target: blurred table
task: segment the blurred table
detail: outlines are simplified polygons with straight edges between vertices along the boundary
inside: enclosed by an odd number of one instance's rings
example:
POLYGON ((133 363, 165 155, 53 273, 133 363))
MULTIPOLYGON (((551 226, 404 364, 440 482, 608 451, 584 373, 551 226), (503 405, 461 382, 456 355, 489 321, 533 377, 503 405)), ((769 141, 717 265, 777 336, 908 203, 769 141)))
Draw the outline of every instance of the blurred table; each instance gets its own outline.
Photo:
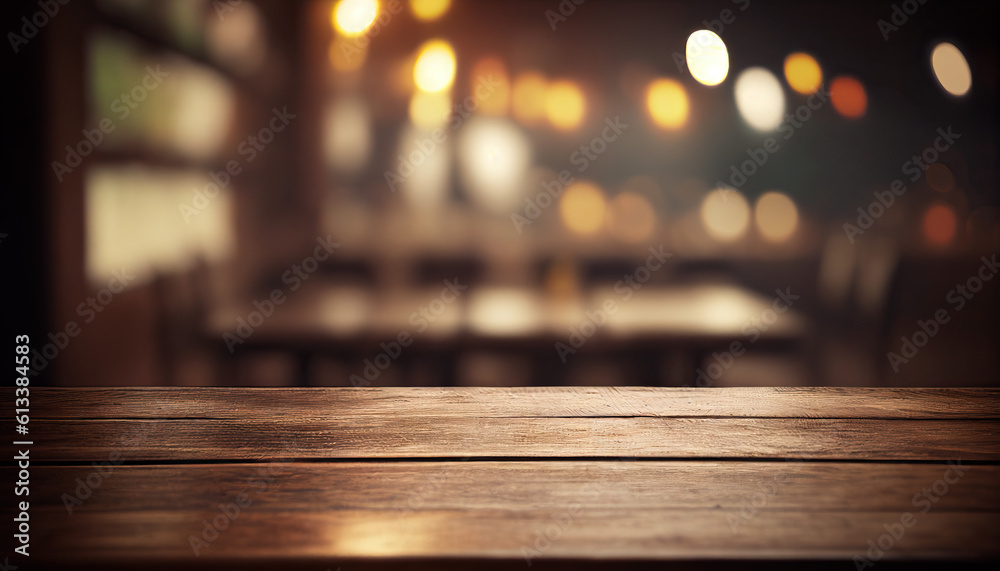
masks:
MULTIPOLYGON (((557 342, 576 349, 579 342, 589 354, 630 351, 656 356, 670 354, 684 360, 685 382, 694 382, 694 371, 712 351, 728 351, 738 342, 741 349, 772 350, 800 347, 808 331, 807 320, 777 293, 771 298, 733 284, 714 282, 643 288, 623 293, 612 288, 599 288, 558 299, 534 288, 480 287, 457 290, 444 286, 392 291, 377 291, 361 287, 309 285, 293 293, 240 344, 235 351, 277 350, 295 354, 306 360, 312 356, 340 352, 380 352, 380 344, 392 342, 404 334, 425 349, 444 351, 479 350, 516 350, 558 363, 557 342)), ((217 310, 212 316, 211 335, 218 342, 225 333, 236 334, 237 317, 246 318, 256 307, 246 300, 217 310)))
MULTIPOLYGON (((879 564, 955 561, 986 569, 1000 554, 1000 389, 723 388, 703 389, 571 387, 562 388, 98 389, 31 389, 31 569, 359 569, 524 568, 526 563, 545 567, 622 569, 627 562, 653 564, 655 569, 755 562, 766 568, 800 569, 804 562, 853 569, 859 559, 879 564)), ((16 499, 7 493, 2 501, 9 514, 16 499)), ((13 407, 13 389, 6 389, 5 404, 13 407)))

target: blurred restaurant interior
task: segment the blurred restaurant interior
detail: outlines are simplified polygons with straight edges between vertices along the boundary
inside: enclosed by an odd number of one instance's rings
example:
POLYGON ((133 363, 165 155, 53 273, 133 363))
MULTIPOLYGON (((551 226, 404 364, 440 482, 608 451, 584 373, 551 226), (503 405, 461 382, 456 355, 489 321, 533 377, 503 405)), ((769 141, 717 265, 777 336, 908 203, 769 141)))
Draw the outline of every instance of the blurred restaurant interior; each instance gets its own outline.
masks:
POLYGON ((12 51, 24 80, 8 97, 33 128, 6 152, 33 191, 5 198, 23 217, 0 244, 34 277, 15 286, 31 332, 35 385, 435 386, 620 385, 689 386, 994 386, 1000 378, 1000 301, 996 263, 1000 242, 997 128, 997 2, 510 0, 76 0, 39 19, 37 3, 20 3, 12 51))

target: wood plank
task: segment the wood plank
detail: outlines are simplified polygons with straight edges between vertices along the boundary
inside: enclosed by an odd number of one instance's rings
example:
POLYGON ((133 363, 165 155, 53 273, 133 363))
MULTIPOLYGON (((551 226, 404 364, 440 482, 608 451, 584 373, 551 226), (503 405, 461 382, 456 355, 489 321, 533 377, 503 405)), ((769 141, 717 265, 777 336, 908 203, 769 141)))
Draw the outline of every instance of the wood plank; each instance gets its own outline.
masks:
MULTIPOLYGON (((807 512, 914 512, 928 505, 933 512, 1000 512, 1000 467, 978 465, 843 463, 785 462, 557 461, 487 461, 343 463, 276 461, 263 463, 163 466, 115 466, 98 478, 92 466, 37 467, 32 470, 32 511, 54 517, 70 516, 62 494, 76 495, 81 482, 97 482, 92 495, 71 506, 72 514, 115 511, 217 510, 218 504, 232 502, 240 492, 249 494, 254 511, 298 512, 357 509, 393 510, 402 518, 417 510, 558 509, 574 503, 602 509, 717 509, 735 517, 762 509, 807 512), (941 493, 933 504, 915 496, 937 485, 941 493)), ((0 498, 0 506, 15 501, 9 494, 0 498)))
POLYGON ((284 558, 286 565, 300 558, 403 557, 542 558, 627 559, 752 558, 848 559, 866 553, 868 539, 876 540, 907 511, 917 520, 884 558, 1000 557, 1000 483, 995 466, 970 466, 924 514, 912 497, 945 477, 948 465, 880 465, 876 464, 589 462, 452 462, 319 464, 291 463, 267 471, 274 478, 263 487, 248 483, 260 477, 260 466, 242 465, 158 467, 119 467, 69 516, 58 497, 78 478, 88 476, 83 468, 45 467, 35 469, 41 500, 35 507, 36 552, 57 559, 61 554, 86 561, 194 561, 189 537, 202 535, 205 521, 220 515, 219 504, 228 504, 246 492, 250 501, 216 538, 200 549, 197 559, 242 561, 248 558, 284 558), (788 477, 738 526, 731 522, 761 488, 783 472, 788 477))
POLYGON ((797 458, 839 460, 941 461, 951 459, 994 462, 1000 460, 1000 421, 940 420, 834 419, 597 417, 593 418, 500 418, 404 416, 339 416, 332 412, 329 419, 261 418, 234 420, 32 420, 31 432, 35 442, 32 459, 53 462, 106 460, 112 452, 119 452, 126 461, 206 461, 281 458, 342 459, 495 457, 566 458, 635 456, 645 458, 797 458))
MULTIPOLYGON (((812 512, 762 511, 757 517, 758 523, 734 535, 720 510, 579 509, 567 506, 560 509, 484 510, 420 510, 402 521, 390 510, 345 510, 284 513, 247 510, 211 543, 199 550, 199 558, 229 562, 234 567, 251 558, 281 558, 286 566, 304 558, 368 557, 372 558, 455 557, 525 559, 527 555, 540 558, 631 559, 843 559, 866 555, 869 540, 877 541, 887 530, 882 526, 900 521, 900 512, 812 512), (548 529, 555 540, 541 541, 548 529)), ((174 561, 182 564, 196 559, 189 541, 202 535, 206 511, 123 511, 90 513, 56 520, 43 520, 37 552, 61 561, 174 561)), ((996 529, 1000 516, 996 513, 922 513, 882 560, 913 558, 997 558, 1000 554, 996 529)))
MULTIPOLYGON (((62 418, 197 418, 216 419, 273 418, 326 419, 331 417, 392 416, 562 417, 601 416, 819 418, 1000 419, 1000 389, 925 388, 735 387, 706 389, 688 388, 617 387, 395 387, 290 389, 286 388, 32 388, 32 401, 38 416, 51 419, 62 418)), ((0 402, 13 402, 13 388, 0 391, 0 402)))

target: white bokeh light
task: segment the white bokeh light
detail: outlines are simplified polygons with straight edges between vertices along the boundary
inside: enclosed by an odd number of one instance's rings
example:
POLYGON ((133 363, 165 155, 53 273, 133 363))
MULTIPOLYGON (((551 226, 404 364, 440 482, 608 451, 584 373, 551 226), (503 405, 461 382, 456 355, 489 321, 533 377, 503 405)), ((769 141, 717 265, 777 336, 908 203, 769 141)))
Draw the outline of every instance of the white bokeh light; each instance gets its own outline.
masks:
POLYGON ((743 71, 736 80, 735 89, 736 103, 742 117, 751 127, 760 131, 770 131, 775 129, 781 124, 785 108, 785 97, 780 83, 773 73, 761 67, 754 67, 743 71))
POLYGON ((732 189, 716 189, 706 195, 701 205, 700 216, 704 229, 714 239, 721 242, 731 242, 743 237, 749 225, 750 211, 749 205, 740 192, 732 189))
POLYGON ((685 52, 687 65, 692 76, 699 82, 708 86, 713 86, 722 83, 728 75, 729 65, 728 51, 724 42, 717 34, 708 30, 699 30, 692 33, 687 40, 685 52))
POLYGON ((956 96, 963 96, 970 90, 972 81, 970 68, 966 59, 960 50, 951 43, 944 42, 937 45, 932 54, 932 65, 936 78, 943 88, 949 93, 956 96))
POLYGON ((520 200, 522 187, 531 159, 530 143, 524 133, 507 119, 474 118, 464 127, 459 144, 459 156, 462 180, 472 196, 482 207, 501 213, 507 212, 520 200))

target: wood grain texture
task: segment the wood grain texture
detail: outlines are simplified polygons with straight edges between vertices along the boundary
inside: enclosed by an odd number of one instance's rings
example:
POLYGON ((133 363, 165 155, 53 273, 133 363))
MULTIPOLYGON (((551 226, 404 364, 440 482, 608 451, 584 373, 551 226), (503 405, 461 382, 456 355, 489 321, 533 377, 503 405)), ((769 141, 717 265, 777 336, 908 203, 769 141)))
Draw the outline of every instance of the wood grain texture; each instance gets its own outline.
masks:
POLYGON ((91 559, 109 555, 136 560, 194 560, 189 537, 202 535, 205 521, 220 515, 219 507, 246 492, 252 502, 197 556, 210 558, 285 557, 471 557, 523 559, 526 547, 541 558, 584 556, 591 558, 818 558, 863 556, 868 539, 876 539, 906 511, 917 519, 885 558, 1000 556, 998 467, 974 465, 952 484, 927 513, 921 513, 912 496, 945 476, 948 465, 890 465, 864 464, 591 462, 456 462, 314 465, 290 462, 268 467, 272 479, 262 486, 260 466, 119 467, 87 502, 68 515, 57 497, 82 475, 80 468, 40 468, 41 503, 38 507, 44 552, 91 559))
MULTIPOLYGON (((416 562, 416 568, 522 567, 527 553, 538 563, 619 565, 622 561, 681 562, 753 560, 769 562, 836 561, 848 566, 907 512, 917 519, 884 555, 883 562, 1000 559, 1000 392, 993 389, 679 389, 568 387, 512 389, 32 389, 32 530, 35 568, 150 568, 155 565, 193 568, 337 568, 391 567, 416 562), (189 542, 244 492, 251 502, 196 556, 189 542), (101 477, 91 462, 122 461, 101 477), (68 513, 64 501, 73 496, 87 496, 68 513), (966 462, 957 473, 950 460, 966 462)), ((15 497, 0 497, 5 513, 13 510, 15 497)), ((12 469, 3 483, 13 486, 12 469)))
MULTIPOLYGON (((32 389, 38 413, 44 418, 109 419, 166 418, 246 419, 321 419, 370 416, 583 417, 634 416, 677 417, 870 418, 927 419, 1000 419, 1000 389, 924 388, 734 388, 568 387, 522 387, 500 388, 476 387, 394 387, 346 388, 134 388, 32 389)), ((4 399, 12 400, 13 390, 8 388, 0 393, 4 399)))
MULTIPOLYGON (((599 508, 740 510, 745 501, 761 499, 762 509, 777 510, 864 512, 875 511, 917 511, 913 497, 947 475, 954 482, 932 507, 933 512, 1000 512, 1000 466, 957 466, 957 471, 947 464, 822 463, 799 462, 603 461, 453 461, 316 463, 284 460, 262 463, 165 466, 115 466, 94 493, 74 514, 126 510, 216 510, 218 503, 232 501, 237 493, 246 492, 252 497, 254 509, 289 512, 352 509, 398 510, 487 509, 561 509, 575 502, 599 508)), ((67 513, 61 494, 70 493, 95 470, 91 466, 45 467, 34 470, 34 509, 67 513)))
POLYGON ((571 458, 636 456, 646 458, 705 458, 936 461, 953 460, 1000 461, 1000 421, 942 420, 719 418, 598 417, 594 418, 515 418, 367 416, 315 420, 246 418, 237 420, 34 420, 32 426, 35 460, 87 462, 104 460, 116 450, 129 462, 168 461, 254 460, 272 458, 358 459, 496 457, 571 458))

